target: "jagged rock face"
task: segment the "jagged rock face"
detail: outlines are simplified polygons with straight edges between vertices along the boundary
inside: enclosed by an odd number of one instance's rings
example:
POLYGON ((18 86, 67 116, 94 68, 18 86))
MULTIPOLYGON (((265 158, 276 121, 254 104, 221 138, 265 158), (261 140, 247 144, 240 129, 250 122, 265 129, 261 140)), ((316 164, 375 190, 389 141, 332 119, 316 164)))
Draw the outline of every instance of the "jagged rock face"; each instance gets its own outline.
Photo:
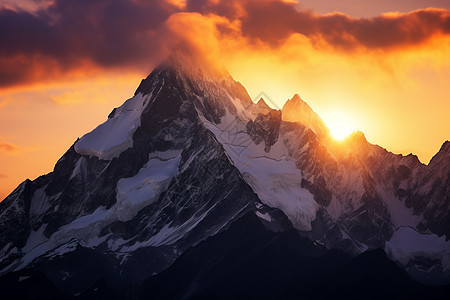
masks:
POLYGON ((176 52, 169 60, 158 67, 140 84, 133 97, 111 112, 107 121, 75 142, 57 163, 53 172, 32 181, 27 180, 0 204, 0 247, 0 269, 2 273, 32 267, 45 273, 58 288, 72 296, 101 279, 118 286, 131 286, 168 267, 189 248, 227 229, 244 215, 254 214, 268 231, 277 232, 295 229, 312 240, 331 249, 337 248, 356 255, 366 250, 384 247, 400 226, 409 226, 420 231, 450 236, 449 205, 450 143, 446 142, 428 166, 422 165, 415 156, 395 155, 368 142, 362 133, 356 133, 343 145, 332 141, 323 122, 298 95, 287 102, 282 111, 270 109, 262 99, 256 104, 252 102, 244 87, 225 72, 205 67, 204 63, 183 52, 176 52))
POLYGON ((246 128, 248 133, 252 140, 257 145, 263 141, 265 146, 264 149, 265 153, 270 151, 270 147, 276 143, 278 139, 280 126, 281 122, 281 111, 272 110, 265 114, 259 114, 254 121, 250 120, 247 124, 246 128))
POLYGON ((283 129, 284 138, 290 153, 297 165, 303 172, 302 186, 310 191, 314 196, 315 201, 322 207, 317 219, 313 225, 313 229, 308 235, 315 239, 321 239, 328 247, 345 249, 350 252, 354 251, 358 252, 373 248, 382 247, 385 241, 391 237, 394 228, 390 222, 390 215, 377 192, 375 182, 358 157, 351 156, 341 159, 333 153, 326 140, 322 140, 310 129, 305 127, 301 124, 286 123, 283 129), (335 232, 331 236, 330 232, 335 232))
POLYGON ((412 196, 406 198, 405 202, 414 208, 418 207, 423 209, 423 213, 424 219, 418 227, 427 228, 439 235, 444 235, 450 240, 450 151, 450 142, 446 141, 442 146, 440 150, 432 159, 424 172, 416 184, 416 191, 412 193, 407 190, 405 193, 412 196))

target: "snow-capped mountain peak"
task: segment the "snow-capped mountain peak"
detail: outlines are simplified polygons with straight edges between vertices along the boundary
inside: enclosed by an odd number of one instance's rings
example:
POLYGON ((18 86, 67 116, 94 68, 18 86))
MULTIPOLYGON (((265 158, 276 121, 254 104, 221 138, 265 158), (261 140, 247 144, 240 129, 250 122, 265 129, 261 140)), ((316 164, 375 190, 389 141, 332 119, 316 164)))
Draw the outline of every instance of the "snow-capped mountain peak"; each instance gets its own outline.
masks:
POLYGON ((298 122, 308 127, 315 132, 318 136, 322 138, 328 136, 329 131, 327 127, 323 121, 311 108, 306 102, 302 100, 298 94, 295 94, 292 99, 286 101, 282 109, 282 117, 284 121, 293 122, 298 122))
MULTIPOLYGON (((179 49, 142 81, 133 96, 109 115, 107 121, 82 137, 58 161, 53 172, 22 184, 0 204, 0 262, 0 272, 6 273, 30 267, 51 274, 53 283, 73 295, 88 288, 100 277, 112 284, 122 280, 121 284, 132 286, 166 269, 196 246, 214 244, 214 240, 241 221, 255 229, 270 241, 276 243, 279 232, 285 232, 295 241, 302 235, 314 242, 313 250, 340 249, 353 255, 372 249, 384 248, 386 241, 392 240, 386 249, 391 249, 392 259, 405 260, 396 256, 401 250, 393 248, 401 240, 404 225, 412 227, 416 236, 431 232, 437 245, 445 244, 438 236, 450 237, 449 162, 450 143, 446 142, 429 166, 422 165, 412 156, 395 155, 378 146, 368 143, 361 131, 353 134, 344 155, 337 155, 329 144, 328 130, 318 115, 297 95, 288 100, 281 111, 272 109, 261 98, 255 105, 243 86, 229 75, 187 49, 179 49)), ((432 258, 448 258, 447 252, 437 256, 434 246, 432 258)), ((416 253, 424 254, 425 249, 408 254, 408 264, 416 253)), ((440 262, 432 260, 437 269, 440 262)))

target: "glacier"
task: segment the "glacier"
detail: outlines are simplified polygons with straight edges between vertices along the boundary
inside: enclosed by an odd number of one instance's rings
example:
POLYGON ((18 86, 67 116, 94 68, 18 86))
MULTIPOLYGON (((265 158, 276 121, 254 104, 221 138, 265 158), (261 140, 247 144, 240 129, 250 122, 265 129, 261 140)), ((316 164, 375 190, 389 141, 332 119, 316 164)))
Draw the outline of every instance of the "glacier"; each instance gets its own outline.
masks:
POLYGON ((115 110, 113 116, 90 132, 86 134, 79 140, 75 143, 75 151, 81 155, 94 156, 104 160, 110 160, 119 156, 125 150, 133 146, 133 134, 140 125, 141 115, 151 95, 146 95, 138 94, 128 100, 121 106, 115 110))

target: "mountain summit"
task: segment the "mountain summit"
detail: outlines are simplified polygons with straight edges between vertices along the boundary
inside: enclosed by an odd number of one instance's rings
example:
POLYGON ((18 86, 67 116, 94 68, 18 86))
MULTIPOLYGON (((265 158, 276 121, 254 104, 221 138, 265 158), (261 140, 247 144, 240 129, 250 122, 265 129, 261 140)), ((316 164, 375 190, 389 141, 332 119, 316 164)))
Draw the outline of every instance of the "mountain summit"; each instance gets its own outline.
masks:
POLYGON ((325 137, 329 134, 329 130, 326 126, 322 119, 316 114, 306 102, 302 100, 298 94, 295 94, 293 98, 289 100, 287 100, 282 109, 283 117, 283 121, 293 122, 297 122, 311 128, 317 136, 321 137, 325 137))
MULTIPOLYGON (((332 280, 320 277, 330 272, 352 270, 354 261, 365 261, 364 265, 383 265, 383 270, 413 291, 441 292, 432 288, 421 288, 390 260, 394 260, 416 280, 428 283, 448 283, 449 275, 450 235, 448 155, 439 153, 427 167, 411 156, 395 155, 360 138, 364 151, 353 150, 339 156, 323 139, 328 130, 318 115, 297 95, 286 103, 281 111, 270 109, 263 100, 253 103, 244 87, 227 73, 206 66, 185 49, 176 52, 141 82, 134 96, 113 110, 106 121, 76 141, 55 165, 54 171, 33 181, 26 180, 0 204, 0 256, 1 284, 11 279, 17 287, 21 286, 20 278, 29 277, 29 286, 43 276, 49 280, 49 286, 67 296, 94 297, 95 291, 124 297, 165 298, 162 288, 179 279, 168 297, 174 299, 203 297, 236 298, 243 290, 237 289, 232 274, 252 278, 245 293, 258 292, 251 271, 271 276, 263 270, 281 270, 290 279, 273 281, 273 290, 260 298, 292 289, 286 282, 301 282, 306 273, 333 290, 332 280), (216 295, 230 283, 230 294, 216 295), (420 242, 407 245, 402 242, 411 238, 420 242)), ((447 153, 448 141, 440 151, 447 153)))

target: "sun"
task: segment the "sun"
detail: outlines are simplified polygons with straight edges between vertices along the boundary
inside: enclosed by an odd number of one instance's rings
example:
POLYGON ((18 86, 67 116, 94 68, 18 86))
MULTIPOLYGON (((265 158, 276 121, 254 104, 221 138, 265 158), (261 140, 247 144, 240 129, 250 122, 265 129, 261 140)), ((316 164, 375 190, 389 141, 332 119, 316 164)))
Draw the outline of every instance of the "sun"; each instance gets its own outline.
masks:
POLYGON ((356 123, 353 118, 349 115, 345 113, 338 111, 333 111, 324 115, 324 120, 330 131, 331 136, 336 140, 341 141, 350 135, 354 131, 358 130, 356 123))
POLYGON ((345 124, 337 124, 330 128, 330 132, 334 139, 338 140, 339 141, 343 140, 353 132, 354 130, 350 127, 345 124))

